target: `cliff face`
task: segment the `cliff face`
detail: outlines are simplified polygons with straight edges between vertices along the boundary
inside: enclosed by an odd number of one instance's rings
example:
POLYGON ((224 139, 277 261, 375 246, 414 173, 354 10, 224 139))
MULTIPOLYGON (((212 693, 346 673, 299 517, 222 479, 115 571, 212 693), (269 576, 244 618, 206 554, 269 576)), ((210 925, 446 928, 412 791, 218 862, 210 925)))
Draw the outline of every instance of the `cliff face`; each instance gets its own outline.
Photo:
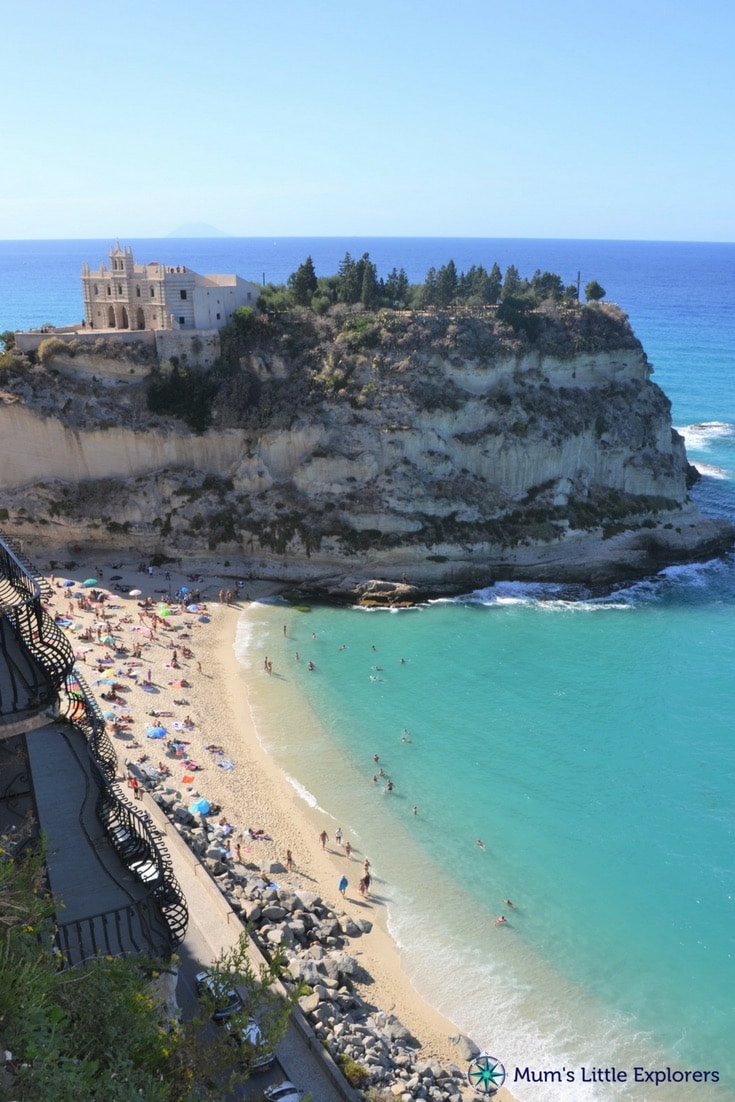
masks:
POLYGON ((0 480, 12 530, 49 549, 62 543, 133 548, 138 555, 218 552, 231 558, 239 571, 346 589, 367 578, 405 579, 425 590, 459 590, 500 577, 601 581, 648 572, 664 564, 721 550, 734 536, 725 523, 703 518, 687 497, 688 466, 682 439, 672 430, 669 400, 653 382, 644 352, 617 308, 596 306, 593 317, 551 317, 548 330, 533 342, 478 317, 417 319, 396 315, 291 320, 288 326, 261 323, 241 338, 234 369, 227 372, 213 401, 213 423, 219 426, 197 437, 171 418, 149 415, 140 382, 115 373, 74 376, 73 361, 9 378, 0 401, 0 480))

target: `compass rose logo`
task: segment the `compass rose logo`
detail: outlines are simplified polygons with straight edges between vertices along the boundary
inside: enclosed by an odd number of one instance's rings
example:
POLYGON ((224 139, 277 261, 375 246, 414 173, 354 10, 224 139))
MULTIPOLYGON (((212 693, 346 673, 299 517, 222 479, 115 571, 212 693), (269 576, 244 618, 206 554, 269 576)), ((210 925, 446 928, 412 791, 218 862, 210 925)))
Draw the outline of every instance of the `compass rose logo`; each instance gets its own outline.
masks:
POLYGON ((483 1098, 491 1098, 505 1081, 506 1073, 503 1063, 487 1053, 482 1053, 470 1062, 467 1074, 468 1082, 476 1094, 483 1098))

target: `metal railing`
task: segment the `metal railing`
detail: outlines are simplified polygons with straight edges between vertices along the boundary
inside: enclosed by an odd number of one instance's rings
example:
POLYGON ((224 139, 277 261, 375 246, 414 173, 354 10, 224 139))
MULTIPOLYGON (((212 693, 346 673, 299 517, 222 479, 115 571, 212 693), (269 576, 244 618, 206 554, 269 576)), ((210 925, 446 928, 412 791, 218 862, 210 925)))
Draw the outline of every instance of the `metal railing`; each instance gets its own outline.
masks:
POLYGON ((175 876, 170 855, 141 814, 125 797, 117 782, 117 757, 107 734, 105 724, 93 695, 81 676, 76 671, 68 678, 66 688, 66 716, 83 733, 98 775, 97 815, 120 859, 143 884, 161 909, 169 928, 173 950, 184 939, 188 922, 188 910, 184 894, 175 876))
MULTIPOLYGON (((32 699, 38 711, 57 702, 62 715, 84 735, 97 783, 98 795, 95 811, 120 859, 145 887, 148 897, 155 901, 167 924, 172 950, 183 941, 188 923, 188 909, 183 892, 175 876, 170 856, 141 814, 125 797, 117 782, 117 757, 107 734, 104 721, 93 694, 82 677, 74 668, 74 654, 69 642, 42 605, 42 586, 6 543, 0 534, 0 646, 5 650, 5 624, 10 629, 15 645, 34 660, 27 669, 37 668, 36 685, 26 687, 25 709, 30 708, 32 699)), ((16 664, 6 649, 11 670, 16 664)))

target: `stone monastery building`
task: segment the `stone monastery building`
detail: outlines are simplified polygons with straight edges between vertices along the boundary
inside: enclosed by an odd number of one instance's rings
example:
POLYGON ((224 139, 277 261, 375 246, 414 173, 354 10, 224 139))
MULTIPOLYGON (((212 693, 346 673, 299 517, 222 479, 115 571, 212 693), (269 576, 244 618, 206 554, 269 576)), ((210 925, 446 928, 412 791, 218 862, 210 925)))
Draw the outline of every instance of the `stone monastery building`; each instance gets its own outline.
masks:
POLYGON ((82 276, 85 325, 96 330, 206 330, 221 329, 228 323, 236 309, 243 306, 255 306, 260 292, 259 286, 234 275, 200 275, 184 266, 169 266, 154 262, 143 265, 135 263, 131 248, 117 244, 109 250, 110 269, 103 264, 94 272, 84 263, 82 276))

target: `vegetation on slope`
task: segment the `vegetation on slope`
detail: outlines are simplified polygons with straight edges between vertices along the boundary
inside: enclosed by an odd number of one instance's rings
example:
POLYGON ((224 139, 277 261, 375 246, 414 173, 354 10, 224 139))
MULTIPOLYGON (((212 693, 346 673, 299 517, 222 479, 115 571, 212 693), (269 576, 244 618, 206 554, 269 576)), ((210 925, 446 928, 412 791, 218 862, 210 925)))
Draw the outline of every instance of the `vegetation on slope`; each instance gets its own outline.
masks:
MULTIPOLYGON (((587 285, 588 304, 580 304, 576 286, 564 287, 560 276, 537 271, 531 279, 522 278, 512 265, 503 278, 496 264, 489 274, 480 266, 459 274, 452 261, 438 270, 430 269, 424 284, 410 286, 404 272, 394 272, 381 281, 367 253, 357 262, 347 254, 336 276, 317 278, 310 258, 280 287, 265 287, 256 311, 241 307, 221 336, 221 358, 206 379, 175 364, 168 374, 154 376, 149 392, 149 410, 179 417, 198 433, 209 427, 284 428, 299 413, 327 399, 363 404, 399 363, 412 370, 423 352, 486 364, 532 351, 566 360, 580 353, 640 346, 619 308, 598 302, 605 292, 596 282, 587 285), (366 364, 373 377, 365 380, 366 364)), ((430 387, 426 387, 425 400, 431 401, 430 387)))
MULTIPOLYGON (((13 857, 0 844, 0 1045, 7 1056, 0 1070, 0 1097, 21 1102, 132 1102, 219 1102, 249 1076, 239 1048, 229 1041, 227 1031, 213 1026, 209 1017, 212 1008, 203 1004, 195 1018, 182 1022, 167 1012, 157 992, 157 981, 173 964, 140 957, 99 957, 82 968, 60 970, 53 944, 53 917, 58 903, 45 889, 42 854, 13 857)), ((285 1001, 272 990, 283 963, 278 954, 260 976, 254 976, 244 936, 236 950, 223 954, 213 966, 235 977, 246 996, 246 1013, 254 1009, 264 1032, 274 1044, 284 1035, 293 998, 285 1001)))

